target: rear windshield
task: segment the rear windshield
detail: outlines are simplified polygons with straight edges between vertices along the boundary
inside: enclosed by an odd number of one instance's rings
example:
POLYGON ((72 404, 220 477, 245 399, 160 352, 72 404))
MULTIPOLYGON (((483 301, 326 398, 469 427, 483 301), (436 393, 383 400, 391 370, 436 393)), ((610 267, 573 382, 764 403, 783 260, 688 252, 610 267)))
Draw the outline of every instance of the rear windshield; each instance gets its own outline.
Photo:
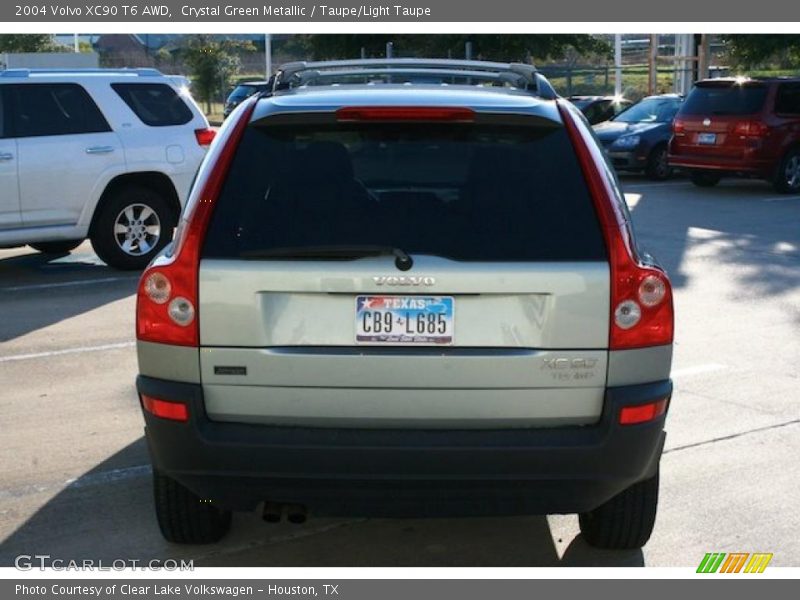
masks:
POLYGON ((250 85, 239 85, 229 94, 228 100, 242 99, 250 96, 258 91, 257 87, 250 85))
POLYGON ((763 106, 767 93, 767 87, 763 85, 744 85, 731 84, 727 85, 719 85, 697 86, 690 93, 684 104, 682 114, 691 115, 746 115, 759 112, 763 106))
POLYGON ((596 100, 588 99, 571 99, 570 101, 573 105, 582 110, 594 102, 596 100))
POLYGON ((667 98, 662 98, 654 97, 645 99, 633 105, 617 115, 614 120, 618 122, 637 123, 642 122, 649 123, 662 122, 666 123, 671 122, 680 108, 681 103, 680 99, 671 97, 667 98))
POLYGON ((145 124, 151 126, 165 126, 182 125, 191 121, 193 116, 191 111, 173 88, 165 84, 136 84, 112 84, 113 89, 145 124))
POLYGON ((433 255, 463 261, 584 261, 605 259, 604 244, 587 188, 566 132, 559 127, 373 123, 259 127, 251 126, 246 132, 232 164, 205 240, 204 256, 215 258, 250 257, 272 249, 362 245, 393 246, 411 254, 433 255))

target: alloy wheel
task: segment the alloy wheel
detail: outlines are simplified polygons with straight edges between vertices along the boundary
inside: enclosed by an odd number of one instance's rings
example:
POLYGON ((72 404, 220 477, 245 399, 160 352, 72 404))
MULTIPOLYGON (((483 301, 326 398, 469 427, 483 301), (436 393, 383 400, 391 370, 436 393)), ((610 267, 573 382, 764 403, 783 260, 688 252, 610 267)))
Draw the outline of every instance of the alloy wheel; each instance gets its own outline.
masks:
POLYGON ((150 252, 157 244, 161 235, 161 223, 157 213, 149 206, 137 203, 129 205, 118 214, 114 223, 114 237, 121 250, 131 256, 142 256, 150 252))

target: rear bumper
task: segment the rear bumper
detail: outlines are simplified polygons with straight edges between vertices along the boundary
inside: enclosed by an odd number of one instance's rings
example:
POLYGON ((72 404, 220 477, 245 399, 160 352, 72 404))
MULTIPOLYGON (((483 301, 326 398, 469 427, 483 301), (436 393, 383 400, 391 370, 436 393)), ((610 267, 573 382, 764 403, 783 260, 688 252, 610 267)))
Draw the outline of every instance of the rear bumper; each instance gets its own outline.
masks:
POLYGON ((753 157, 741 158, 734 158, 687 154, 683 153, 669 153, 668 160, 670 166, 691 169, 721 171, 752 174, 764 176, 768 176, 774 170, 775 164, 774 159, 753 157))
POLYGON ((453 516, 569 513, 590 511, 634 483, 655 474, 663 446, 665 416, 644 424, 621 426, 616 422, 621 408, 670 397, 672 389, 670 381, 608 389, 601 421, 591 426, 542 429, 472 430, 386 430, 307 428, 212 422, 205 415, 201 385, 177 383, 140 376, 137 381, 138 393, 189 404, 190 421, 183 423, 161 419, 145 412, 146 436, 153 465, 218 506, 238 510, 252 510, 262 501, 304 504, 315 514, 333 516, 453 516))

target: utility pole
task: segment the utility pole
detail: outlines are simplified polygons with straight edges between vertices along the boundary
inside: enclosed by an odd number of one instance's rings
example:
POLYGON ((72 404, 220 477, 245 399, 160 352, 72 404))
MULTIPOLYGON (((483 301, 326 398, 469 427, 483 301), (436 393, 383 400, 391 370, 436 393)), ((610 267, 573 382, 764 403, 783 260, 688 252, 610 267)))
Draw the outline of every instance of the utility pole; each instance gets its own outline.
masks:
POLYGON ((648 94, 653 95, 657 94, 657 76, 658 78, 657 66, 658 46, 659 38, 658 34, 651 34, 648 56, 648 94))
POLYGON ((621 34, 617 33, 615 36, 614 61, 615 59, 615 96, 622 96, 622 59, 621 38, 621 34))
POLYGON ((268 81, 272 74, 272 51, 271 44, 272 38, 271 34, 266 33, 268 34, 264 34, 265 52, 265 81, 268 81))
POLYGON ((79 41, 79 36, 78 32, 73 34, 73 39, 74 53, 78 53, 80 52, 79 41))
POLYGON ((698 79, 705 79, 709 78, 710 74, 711 53, 710 52, 710 34, 700 34, 700 42, 697 48, 698 61, 697 76, 698 79))
POLYGON ((386 43, 386 58, 389 59, 393 58, 393 42, 390 41, 386 43))
POLYGON ((679 94, 687 94, 693 85, 695 68, 698 60, 697 51, 694 34, 675 34, 674 62, 674 91, 679 94))

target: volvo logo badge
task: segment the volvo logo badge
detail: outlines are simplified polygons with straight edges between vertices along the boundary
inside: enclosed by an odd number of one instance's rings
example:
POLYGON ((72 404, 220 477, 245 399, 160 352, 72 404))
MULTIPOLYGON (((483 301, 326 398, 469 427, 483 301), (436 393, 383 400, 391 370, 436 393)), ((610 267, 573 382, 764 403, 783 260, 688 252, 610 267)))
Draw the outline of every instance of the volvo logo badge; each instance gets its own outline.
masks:
POLYGON ((375 284, 379 286, 433 286, 436 282, 435 278, 430 276, 374 276, 372 279, 375 284))

